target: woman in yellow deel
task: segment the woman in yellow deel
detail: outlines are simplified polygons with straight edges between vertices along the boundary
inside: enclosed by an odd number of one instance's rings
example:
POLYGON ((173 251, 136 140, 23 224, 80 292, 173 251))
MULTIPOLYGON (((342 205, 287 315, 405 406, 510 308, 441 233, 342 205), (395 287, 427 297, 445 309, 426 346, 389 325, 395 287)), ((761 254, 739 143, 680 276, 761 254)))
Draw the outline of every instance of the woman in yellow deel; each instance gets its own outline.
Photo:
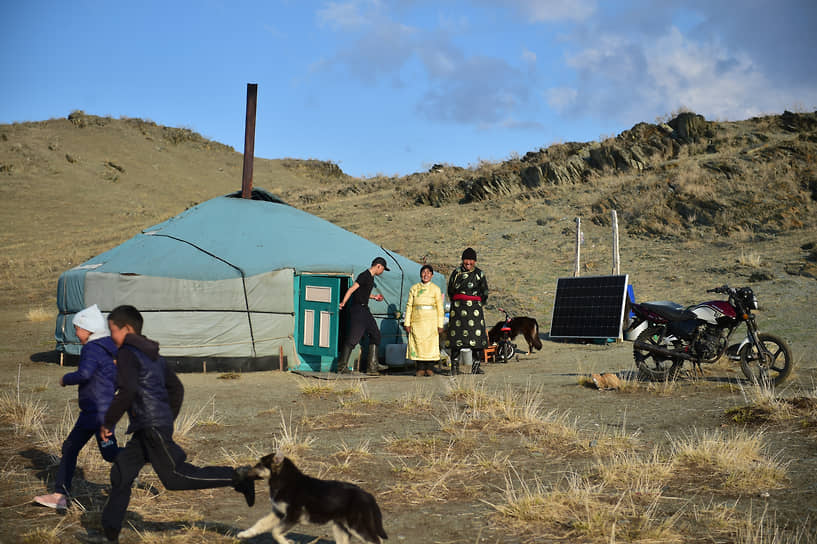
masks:
POLYGON ((431 282, 433 275, 433 268, 429 265, 423 265, 420 272, 421 282, 413 285, 409 292, 404 318, 404 326, 408 336, 407 358, 415 361, 417 367, 416 376, 433 376, 432 365, 440 359, 439 340, 439 334, 443 331, 444 319, 444 310, 441 289, 431 282))

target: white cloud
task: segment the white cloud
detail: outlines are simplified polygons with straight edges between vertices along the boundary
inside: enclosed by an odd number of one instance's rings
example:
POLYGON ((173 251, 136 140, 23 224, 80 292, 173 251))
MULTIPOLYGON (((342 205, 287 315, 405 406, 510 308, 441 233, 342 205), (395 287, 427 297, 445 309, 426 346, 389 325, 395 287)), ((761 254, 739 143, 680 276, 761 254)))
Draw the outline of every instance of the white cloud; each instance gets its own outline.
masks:
POLYGON ((578 92, 575 88, 565 87, 547 89, 545 94, 548 105, 553 109, 561 113, 573 108, 578 96, 578 92))
POLYGON ((316 13, 319 23, 323 25, 338 29, 356 29, 367 25, 371 23, 373 13, 377 13, 380 8, 380 0, 350 0, 346 2, 328 2, 320 9, 316 13))
POLYGON ((500 5, 512 7, 518 11, 532 23, 563 21, 567 20, 578 21, 586 20, 596 12, 596 0, 504 0, 500 5))
MULTIPOLYGON (((566 59, 567 65, 575 69, 578 83, 574 88, 553 88, 546 93, 548 103, 554 110, 576 116, 589 116, 629 122, 653 119, 684 107, 713 119, 741 119, 764 113, 777 113, 803 96, 802 89, 793 89, 770 79, 754 59, 739 47, 730 47, 718 40, 695 40, 673 26, 658 39, 637 43, 637 37, 608 33, 595 36, 595 41, 566 59)), ((806 94, 814 98, 817 90, 806 94)))

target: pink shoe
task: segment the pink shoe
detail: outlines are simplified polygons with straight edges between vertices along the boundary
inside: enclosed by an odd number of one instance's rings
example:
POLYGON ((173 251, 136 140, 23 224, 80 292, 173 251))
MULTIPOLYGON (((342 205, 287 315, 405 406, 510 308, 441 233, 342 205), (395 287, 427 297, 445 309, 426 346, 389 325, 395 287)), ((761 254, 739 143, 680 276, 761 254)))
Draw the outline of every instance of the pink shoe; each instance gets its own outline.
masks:
POLYGON ((44 506, 57 509, 67 509, 67 500, 65 495, 58 493, 54 493, 49 495, 36 496, 33 500, 37 503, 44 506))

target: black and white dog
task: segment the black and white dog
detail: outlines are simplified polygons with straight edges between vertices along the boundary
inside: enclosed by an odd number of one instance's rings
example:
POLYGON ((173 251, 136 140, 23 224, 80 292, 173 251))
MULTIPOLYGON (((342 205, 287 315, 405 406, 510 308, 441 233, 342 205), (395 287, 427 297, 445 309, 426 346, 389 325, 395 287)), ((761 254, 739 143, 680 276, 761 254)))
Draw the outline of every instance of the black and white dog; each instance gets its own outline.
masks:
POLYGON ((388 539, 382 524, 381 512, 373 496, 356 485, 346 482, 313 478, 302 473, 291 460, 278 453, 265 456, 248 473, 247 478, 269 479, 272 513, 262 518, 250 528, 237 534, 238 539, 246 539, 270 531, 277 544, 290 544, 284 535, 300 522, 315 524, 331 523, 335 542, 339 544, 349 544, 351 534, 364 542, 372 544, 381 544, 381 539, 388 539))

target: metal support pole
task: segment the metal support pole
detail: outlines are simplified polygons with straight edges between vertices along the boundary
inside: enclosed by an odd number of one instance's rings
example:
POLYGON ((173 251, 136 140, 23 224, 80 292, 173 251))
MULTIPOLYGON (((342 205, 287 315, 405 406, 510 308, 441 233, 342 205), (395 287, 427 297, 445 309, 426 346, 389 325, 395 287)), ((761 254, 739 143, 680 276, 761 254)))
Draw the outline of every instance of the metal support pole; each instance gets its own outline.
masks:
POLYGON ((575 277, 580 277, 580 247, 582 239, 581 224, 581 217, 576 217, 576 228, 575 251, 575 255, 573 275, 575 277))
POLYGON ((614 208, 611 212, 611 217, 613 237, 613 260, 612 275, 619 275, 620 273, 619 237, 617 217, 617 213, 614 208))

